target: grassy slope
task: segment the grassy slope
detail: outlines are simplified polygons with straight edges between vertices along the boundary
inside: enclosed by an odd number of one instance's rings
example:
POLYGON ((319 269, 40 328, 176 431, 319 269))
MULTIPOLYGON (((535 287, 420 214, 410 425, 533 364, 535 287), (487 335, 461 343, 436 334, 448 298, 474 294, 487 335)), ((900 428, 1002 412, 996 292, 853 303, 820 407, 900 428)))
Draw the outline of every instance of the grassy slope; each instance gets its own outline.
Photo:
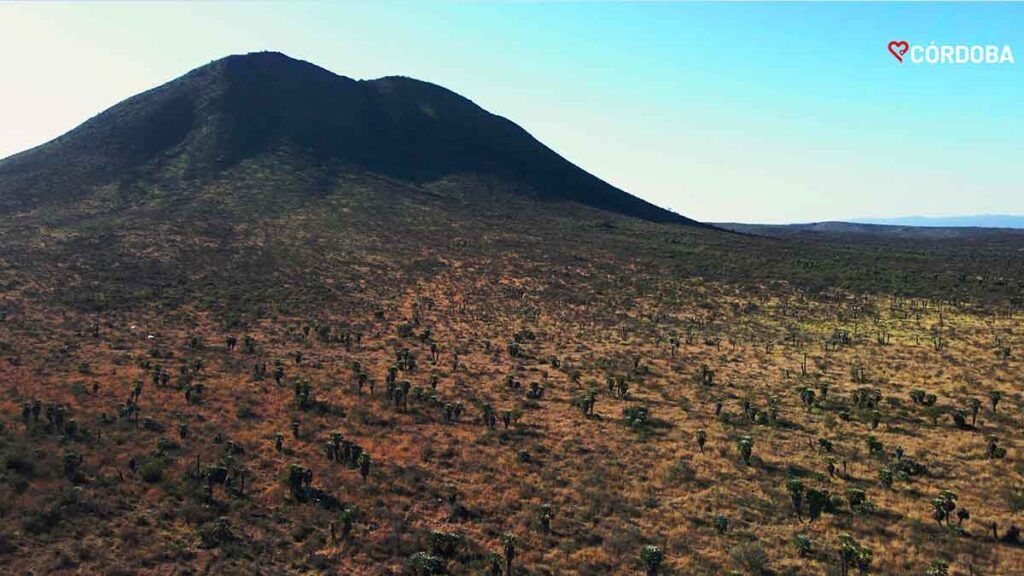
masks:
POLYGON ((1022 549, 991 539, 987 524, 1022 524, 1020 345, 1019 313, 1005 305, 1019 294, 1019 250, 1011 245, 955 246, 789 242, 638 222, 564 204, 535 205, 481 179, 455 178, 419 187, 365 176, 327 176, 283 169, 286 156, 247 162, 199 190, 160 180, 108 192, 81 209, 19 216, 0 225, 1 356, 3 463, 0 498, 4 561, 17 572, 146 573, 227 572, 302 573, 315 570, 360 574, 401 573, 410 554, 429 548, 429 530, 459 531, 465 542, 449 564, 451 574, 477 574, 505 531, 518 535, 517 574, 617 574, 642 572, 637 553, 644 543, 663 547, 668 574, 721 574, 753 561, 761 548, 777 573, 822 574, 835 562, 838 538, 844 531, 874 552, 874 573, 918 574, 934 559, 946 559, 961 573, 1010 574, 1024 566, 1022 549), (397 411, 381 397, 396 346, 412 349, 420 368, 399 376, 426 390, 434 373, 440 403, 462 401, 467 410, 458 423, 444 425, 440 408, 427 400, 411 400, 408 412, 397 411), (810 525, 796 520, 784 485, 789 475, 838 495, 853 486, 866 489, 876 511, 853 515, 845 505, 810 525), (291 462, 312 468, 314 484, 358 511, 350 541, 331 544, 328 526, 340 513, 295 501, 282 480, 291 462), (204 465, 222 461, 248 476, 244 495, 217 487, 210 501, 190 476, 197 453, 204 465), (373 454, 373 471, 364 485, 356 471, 326 460, 323 443, 337 430, 373 454), (23 424, 20 404, 30 399, 68 404, 80 431, 68 440, 43 422, 23 424), (931 520, 929 499, 952 489, 972 514, 959 537, 931 520), (876 479, 898 444, 929 473, 884 489, 876 479), (995 389, 1005 394, 996 412, 983 407, 976 430, 956 430, 947 412, 995 389), (129 457, 148 462, 161 436, 178 444, 160 455, 161 478, 147 481, 126 467, 129 457), (852 407, 852 392, 867 385, 882 393, 880 427, 872 432, 869 412, 852 407), (145 382, 140 400, 142 423, 100 421, 117 413, 138 377, 145 382), (479 421, 481 404, 523 412, 519 424, 490 430, 479 421), (196 534, 224 515, 238 539, 207 549, 196 534), (849 473, 831 479, 816 441, 831 438, 849 473), (294 404, 292 385, 307 378, 325 409, 301 411, 294 404), (188 404, 179 385, 180 365, 203 364, 186 378, 206 385, 200 402, 188 404), (252 364, 279 358, 286 365, 283 383, 253 378, 252 364), (757 425, 742 415, 743 400, 767 410, 769 399, 778 406, 778 421, 757 425), (914 387, 938 394, 938 423, 907 397, 914 387), (637 433, 623 424, 623 408, 647 406, 652 424, 637 433), (805 411, 796 390, 830 383, 828 400, 805 411), (61 457, 69 450, 84 456, 77 492, 64 474, 61 457), (256 354, 226 351, 224 337, 246 333, 259 342, 256 354), (429 327, 441 357, 432 363, 429 344, 398 332, 418 315, 415 336, 429 327), (321 342, 313 335, 319 325, 363 339, 350 345, 321 342), (359 361, 375 384, 375 394, 356 394, 351 362, 359 361), (620 400, 605 393, 608 374, 628 377, 630 397, 620 400), (584 417, 574 404, 590 386, 599 391, 593 417, 584 417), (821 344, 838 327, 851 332, 852 344, 827 352, 821 344), (985 460, 985 437, 992 433, 1009 452, 1005 460, 985 460), (790 540, 802 531, 816 544, 810 559, 798 558, 790 540), (172 375, 168 386, 154 385, 142 363, 159 364, 172 375), (746 434, 756 442, 750 465, 740 462, 735 441, 746 434), (506 347, 522 329, 537 335, 522 342, 525 358, 510 358, 506 347), (894 289, 952 298, 957 302, 889 297, 894 289), (539 530, 539 505, 553 505, 552 534, 539 530), (453 486, 465 511, 453 518, 444 499, 453 486), (714 386, 696 384, 701 364, 716 371, 714 386), (703 427, 710 437, 704 455, 695 450, 695 433, 703 427), (730 530, 719 536, 711 525, 715 514, 729 518, 730 530), (867 455, 869 434, 883 442, 885 455, 867 455), (852 366, 865 366, 868 383, 851 382, 852 366), (941 321, 945 347, 935 351, 931 335, 941 321), (546 389, 539 401, 524 395, 534 381, 546 389), (274 433, 286 435, 282 453, 273 448, 274 433), (892 333, 888 346, 875 343, 878 332, 892 333), (200 350, 187 346, 192 335, 206 343, 200 350), (682 340, 675 355, 667 344, 671 336, 682 340), (294 419, 301 423, 297 440, 288 429, 294 419), (524 387, 505 386, 509 373, 524 387))

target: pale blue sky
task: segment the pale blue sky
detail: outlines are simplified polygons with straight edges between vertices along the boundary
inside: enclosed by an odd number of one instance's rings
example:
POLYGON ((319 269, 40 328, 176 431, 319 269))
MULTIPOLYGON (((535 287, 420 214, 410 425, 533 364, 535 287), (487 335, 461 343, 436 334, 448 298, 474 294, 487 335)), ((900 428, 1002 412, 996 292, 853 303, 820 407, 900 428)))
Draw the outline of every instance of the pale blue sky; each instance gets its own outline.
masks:
POLYGON ((0 158, 51 139, 116 102, 224 55, 273 49, 358 79, 401 74, 441 84, 516 122, 570 160, 611 183, 655 203, 702 220, 781 222, 927 214, 1024 213, 1024 4, 761 4, 333 3, 200 3, 0 3, 0 158), (885 49, 891 39, 917 44, 1010 44, 1019 63, 1012 65, 900 65, 885 49))

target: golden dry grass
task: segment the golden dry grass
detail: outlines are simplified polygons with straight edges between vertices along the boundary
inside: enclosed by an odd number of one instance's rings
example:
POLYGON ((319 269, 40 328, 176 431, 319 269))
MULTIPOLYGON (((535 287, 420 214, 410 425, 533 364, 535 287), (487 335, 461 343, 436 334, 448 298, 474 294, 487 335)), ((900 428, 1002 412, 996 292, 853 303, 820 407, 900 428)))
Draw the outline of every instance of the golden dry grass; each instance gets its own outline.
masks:
POLYGON ((517 535, 516 574, 641 574, 640 547, 651 543, 664 549, 666 574, 720 574, 745 568, 739 555, 744 543, 758 542, 775 574, 823 574, 836 568, 839 534, 848 533, 872 552, 871 574, 923 574, 934 559, 948 561, 956 574, 1024 574, 1024 550, 992 538, 989 525, 996 522, 1000 535, 1022 519, 1020 360, 1011 352, 1019 337, 1019 314, 999 316, 966 306, 833 293, 813 299, 783 288, 746 288, 704 281, 659 279, 642 290, 623 277, 583 268, 569 277, 592 292, 586 302, 551 301, 558 282, 535 273, 492 277, 470 262, 453 262, 447 273, 349 310, 325 308, 316 318, 264 318, 227 331, 209 314, 196 311, 101 315, 98 339, 87 333, 93 319, 12 295, 19 311, 0 325, 6 361, 1 364, 6 451, 32 453, 37 470, 27 485, 2 487, 5 562, 12 573, 288 573, 401 574, 412 552, 427 549, 430 530, 457 531, 466 542, 448 566, 452 574, 479 573, 504 532, 517 535), (438 403, 464 401, 467 413, 456 424, 444 425, 440 406, 411 399, 409 412, 396 411, 381 395, 396 346, 409 347, 420 366, 398 377, 425 388, 436 373, 438 403), (841 496, 850 486, 865 489, 875 511, 853 515, 846 506, 813 522, 797 521, 784 484, 789 476, 841 496), (291 462, 313 469, 313 483, 359 512, 349 541, 330 543, 328 526, 340 513, 295 501, 283 480, 291 462), (204 467, 225 458, 229 439, 245 451, 228 459, 232 473, 243 468, 250 474, 244 496, 216 489, 210 502, 192 476, 197 453, 204 467), (68 440, 42 422, 23 424, 21 404, 29 399, 67 404, 83 432, 68 440), (364 485, 357 471, 326 460, 323 443, 336 430, 373 454, 373 471, 364 485), (128 471, 128 459, 151 453, 161 435, 178 442, 161 481, 151 483, 128 471), (932 520, 930 499, 949 489, 971 513, 961 536, 932 520), (138 378, 144 379, 140 414, 164 427, 152 432, 121 418, 114 424, 100 424, 100 414, 114 415, 138 378), (877 474, 899 445, 928 472, 884 489, 877 474), (202 359, 203 402, 189 405, 176 384, 179 364, 202 359), (59 460, 66 450, 83 455, 78 503, 44 515, 72 491, 59 460), (212 548, 201 547, 196 528, 223 514, 239 541, 212 548), (864 386, 882 393, 880 426, 872 432, 866 412, 851 407, 851 394, 864 386), (300 411, 293 402, 292 381, 306 377, 330 411, 300 411), (490 430, 479 419, 482 404, 523 411, 519 424, 490 430), (973 398, 983 402, 976 430, 956 430, 947 411, 973 398), (363 338, 349 347, 302 336, 302 327, 324 324, 363 338), (418 309, 414 335, 428 327, 442 354, 434 364, 426 342, 397 336, 398 326, 412 321, 418 309), (277 358, 285 361, 284 383, 252 378, 252 363, 277 358), (914 387, 936 394, 942 412, 936 424, 907 395, 914 387), (653 425, 635 432, 623 424, 622 409, 635 404, 649 408, 653 425), (755 424, 742 414, 742 401, 764 411, 771 397, 778 408, 777 421, 755 424), (828 403, 805 410, 797 390, 829 383, 828 403), (226 351, 225 336, 251 334, 261 349, 254 355, 226 351), (375 383, 375 395, 355 393, 352 361, 359 361, 375 383), (173 376, 168 386, 153 386, 140 361, 162 364, 173 376), (629 378, 629 398, 616 400, 604 387, 609 373, 629 378), (831 439, 841 473, 830 478, 817 439, 831 439), (594 415, 585 417, 573 403, 591 386, 598 391, 594 415), (835 328, 848 330, 853 342, 832 351, 822 347, 835 328), (520 329, 536 335, 522 342, 525 358, 511 358, 506 347, 520 329), (751 464, 743 464, 734 445, 742 434, 755 440, 751 464), (995 435, 1009 455, 993 461, 985 457, 987 435, 995 435), (555 510, 551 534, 542 533, 537 516, 543 503, 555 510), (467 513, 452 519, 445 495, 454 487, 467 513), (792 542, 797 533, 809 536, 815 552, 801 559, 792 542), (884 444, 885 456, 869 456, 865 439, 872 434, 884 444), (715 370, 715 384, 705 387, 696 380, 702 364, 715 370), (931 334, 941 316, 945 346, 936 351, 931 334), (852 365, 865 366, 868 383, 851 382, 852 365), (545 387, 539 401, 524 396, 533 381, 545 387), (708 443, 701 455, 694 440, 698 429, 707 430, 708 443), (996 414, 988 404, 989 390, 1004 392, 996 414), (729 520, 727 533, 717 534, 712 521, 719 514, 729 520), (996 340, 1012 348, 1009 358, 998 357, 996 340), (273 434, 285 434, 284 451, 274 450, 273 434), (187 348, 191 335, 203 338, 201 351, 187 348), (889 345, 875 342, 880 329, 892 333, 889 345), (523 388, 510 389, 503 380, 511 373, 523 388), (300 439, 291 438, 291 421, 300 420, 300 439), (177 424, 188 423, 189 437, 178 439, 177 424), (726 418, 714 416, 714 401, 720 401, 726 418), (682 341, 673 356, 668 340, 674 336, 682 341), (304 358, 297 367, 290 355, 298 349, 304 358))

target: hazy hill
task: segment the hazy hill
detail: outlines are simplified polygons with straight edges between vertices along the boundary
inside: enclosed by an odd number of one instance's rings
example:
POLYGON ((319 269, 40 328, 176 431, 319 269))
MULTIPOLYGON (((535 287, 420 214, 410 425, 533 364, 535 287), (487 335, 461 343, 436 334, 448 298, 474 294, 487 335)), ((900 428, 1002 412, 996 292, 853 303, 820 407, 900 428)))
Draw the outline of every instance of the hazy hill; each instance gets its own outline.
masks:
POLYGON ((328 192, 338 175, 365 172, 413 183, 425 183, 456 175, 485 179, 515 193, 552 201, 567 201, 653 221, 695 224, 689 220, 621 191, 568 162, 511 121, 488 112, 458 94, 429 83, 400 76, 359 82, 278 53, 257 53, 220 59, 159 87, 125 100, 53 141, 0 162, 0 212, 19 212, 57 202, 67 209, 67 200, 94 198, 98 190, 111 185, 134 206, 153 201, 153 191, 140 191, 148 185, 196 187, 243 163, 272 156, 288 159, 285 166, 267 166, 270 171, 302 172, 312 177, 316 185, 303 187, 305 195, 328 192))
POLYGON ((999 214, 985 214, 981 215, 949 216, 943 217, 912 216, 889 218, 867 218, 854 220, 854 222, 887 225, 925 227, 962 227, 985 228, 1012 228, 1017 229, 1024 228, 1024 216, 999 214))
POLYGON ((801 236, 810 238, 817 237, 839 237, 867 239, 907 239, 930 240, 955 239, 994 239, 1013 238, 1018 240, 1024 236, 1024 232, 1008 227, 997 227, 958 225, 953 224, 945 225, 903 225, 874 223, 827 221, 825 222, 790 224, 778 224, 716 223, 719 228, 750 234, 781 237, 801 236))

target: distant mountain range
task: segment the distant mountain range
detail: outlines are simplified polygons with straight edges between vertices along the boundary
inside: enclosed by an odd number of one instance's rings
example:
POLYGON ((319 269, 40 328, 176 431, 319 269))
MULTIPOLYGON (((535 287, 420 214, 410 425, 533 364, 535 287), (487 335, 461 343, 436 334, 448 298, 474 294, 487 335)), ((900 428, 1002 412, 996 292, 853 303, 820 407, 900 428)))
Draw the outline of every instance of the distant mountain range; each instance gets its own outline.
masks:
POLYGON ((1019 229, 1024 228, 1024 215, 983 214, 983 215, 949 216, 940 217, 912 216, 889 218, 867 218, 850 220, 851 223, 873 224, 901 226, 930 227, 967 227, 990 228, 1012 228, 1019 229))
MULTIPOLYGON (((1019 240, 1024 233, 1024 218, 1015 226, 1003 224, 1002 226, 966 223, 969 217, 965 217, 962 224, 943 224, 935 223, 924 225, 830 221, 810 223, 786 224, 714 223, 716 227, 746 234, 775 237, 801 237, 807 239, 843 239, 847 240, 894 239, 939 240, 974 238, 1013 238, 1019 240)), ((992 216, 987 218, 1016 218, 1011 216, 996 217, 992 216)))

